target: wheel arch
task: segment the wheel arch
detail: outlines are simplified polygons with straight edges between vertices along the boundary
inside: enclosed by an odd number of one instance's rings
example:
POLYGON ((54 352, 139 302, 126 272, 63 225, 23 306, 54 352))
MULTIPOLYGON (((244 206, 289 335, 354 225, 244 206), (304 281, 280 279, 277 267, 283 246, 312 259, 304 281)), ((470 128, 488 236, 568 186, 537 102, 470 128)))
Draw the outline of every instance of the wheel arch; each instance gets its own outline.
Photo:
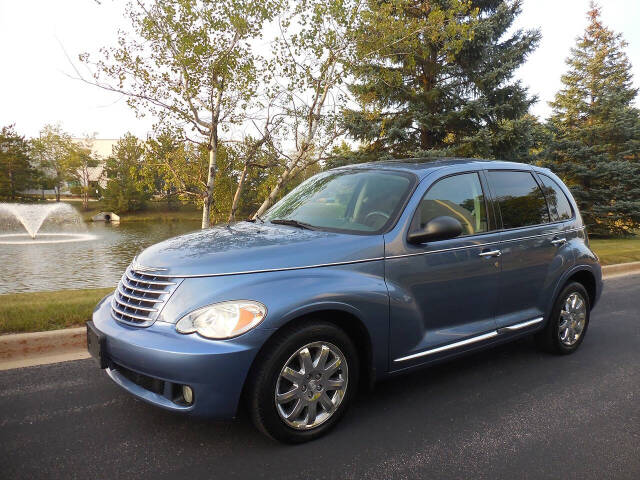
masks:
POLYGON ((597 289, 595 276, 590 270, 586 269, 582 269, 575 272, 565 281, 564 285, 574 281, 579 283, 583 285, 587 292, 589 296, 589 303, 590 309, 593 309, 594 304, 596 303, 597 293, 597 289))
POLYGON ((596 273, 587 265, 578 265, 564 273, 558 282, 549 303, 545 318, 549 318, 552 309, 558 295, 567 284, 574 281, 579 283, 584 286, 589 296, 589 305, 592 310, 599 297, 599 286, 596 273))
POLYGON ((371 388, 375 381, 376 375, 373 359, 373 348, 371 336, 365 324, 358 314, 356 309, 346 304, 324 304, 322 305, 312 305, 293 312, 285 318, 279 327, 275 329, 261 347, 251 365, 243 387, 243 397, 249 380, 256 365, 281 335, 286 334, 287 330, 303 321, 310 320, 315 318, 332 323, 345 332, 353 343, 358 353, 358 358, 360 365, 360 388, 371 388))

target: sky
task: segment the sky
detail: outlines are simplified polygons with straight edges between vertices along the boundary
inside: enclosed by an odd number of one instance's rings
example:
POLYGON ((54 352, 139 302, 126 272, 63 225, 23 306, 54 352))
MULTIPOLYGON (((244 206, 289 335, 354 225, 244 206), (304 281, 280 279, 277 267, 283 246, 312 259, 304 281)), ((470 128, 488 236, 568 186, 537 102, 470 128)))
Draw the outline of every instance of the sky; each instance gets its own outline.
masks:
MULTIPOLYGON (((77 80, 70 59, 77 64, 77 55, 83 52, 96 53, 99 48, 115 44, 117 28, 127 26, 123 13, 124 1, 114 0, 0 0, 0 125, 15 124, 17 131, 29 137, 36 136, 44 124, 60 123, 65 130, 76 137, 95 134, 97 138, 118 138, 128 131, 143 138, 152 130, 153 118, 137 118, 121 95, 105 91, 77 80)), ((548 103, 561 86, 560 77, 566 69, 565 61, 576 38, 584 31, 589 0, 524 0, 523 11, 514 27, 526 29, 539 28, 542 34, 541 44, 516 74, 539 100, 532 108, 532 113, 543 119, 551 113, 548 103)), ((626 50, 633 66, 635 86, 640 86, 640 0, 601 0, 603 23, 621 34, 629 44, 626 50)))

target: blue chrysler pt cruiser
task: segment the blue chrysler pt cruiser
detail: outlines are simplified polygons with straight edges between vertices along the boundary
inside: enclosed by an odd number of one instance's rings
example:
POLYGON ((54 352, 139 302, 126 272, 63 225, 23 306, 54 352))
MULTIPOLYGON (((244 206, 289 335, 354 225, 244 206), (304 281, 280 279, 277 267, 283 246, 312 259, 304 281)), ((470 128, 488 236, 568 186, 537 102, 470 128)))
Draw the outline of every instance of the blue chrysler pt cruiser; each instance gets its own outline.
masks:
POLYGON ((207 229, 167 240, 143 250, 127 269, 114 292, 99 303, 87 325, 88 349, 115 383, 145 401, 172 411, 223 418, 232 418, 243 401, 259 430, 283 442, 301 442, 319 437, 339 421, 360 387, 367 388, 381 378, 532 334, 543 349, 559 354, 573 353, 585 338, 591 312, 602 291, 601 267, 592 252, 579 211, 567 187, 549 170, 516 163, 458 159, 454 160, 385 162, 349 166, 320 173, 299 185, 257 220, 207 229))

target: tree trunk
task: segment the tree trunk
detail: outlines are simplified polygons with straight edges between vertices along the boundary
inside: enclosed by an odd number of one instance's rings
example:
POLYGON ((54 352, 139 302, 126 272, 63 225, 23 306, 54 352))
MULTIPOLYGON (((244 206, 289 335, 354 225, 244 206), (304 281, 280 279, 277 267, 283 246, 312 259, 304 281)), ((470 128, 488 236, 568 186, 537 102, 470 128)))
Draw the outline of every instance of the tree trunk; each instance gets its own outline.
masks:
POLYGON ((213 196, 215 176, 216 172, 217 150, 217 136, 214 132, 212 143, 209 147, 209 162, 206 192, 204 199, 202 217, 201 229, 209 228, 210 224, 210 213, 213 196))
POLYGON ((243 191, 244 185, 248 171, 248 165, 246 162, 240 177, 236 191, 234 195, 229 216, 228 221, 229 222, 235 221, 235 217, 239 201, 241 197, 243 191))
POLYGON ((9 174, 9 184, 10 198, 11 200, 15 200, 15 188, 13 178, 13 173, 10 169, 9 174))
POLYGON ((425 126, 421 125, 420 128, 420 145, 422 150, 429 150, 432 146, 432 139, 430 133, 425 126))
POLYGON ((55 192, 55 196, 56 202, 60 202, 60 185, 55 185, 54 188, 55 192))
POLYGON ((280 191, 290 177, 292 172, 294 168, 290 169, 286 169, 280 177, 268 196, 265 199, 253 217, 254 219, 263 214, 266 210, 272 206, 280 191))
POLYGON ((201 226, 202 229, 208 228, 210 225, 210 218, 209 220, 210 212, 210 198, 205 194, 203 201, 202 219, 201 226))

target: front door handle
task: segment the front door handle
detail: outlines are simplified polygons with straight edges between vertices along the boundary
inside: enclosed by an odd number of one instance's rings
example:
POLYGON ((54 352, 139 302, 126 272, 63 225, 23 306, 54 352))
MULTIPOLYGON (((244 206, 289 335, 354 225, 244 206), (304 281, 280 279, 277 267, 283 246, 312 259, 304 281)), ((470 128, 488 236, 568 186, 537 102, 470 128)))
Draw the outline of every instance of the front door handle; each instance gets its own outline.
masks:
POLYGON ((567 242, 566 238, 553 238, 555 239, 551 240, 551 244, 556 245, 562 245, 566 243, 567 242))
POLYGON ((498 250, 493 250, 483 251, 480 253, 479 254, 480 257, 497 257, 501 256, 501 250, 497 249, 498 250))

